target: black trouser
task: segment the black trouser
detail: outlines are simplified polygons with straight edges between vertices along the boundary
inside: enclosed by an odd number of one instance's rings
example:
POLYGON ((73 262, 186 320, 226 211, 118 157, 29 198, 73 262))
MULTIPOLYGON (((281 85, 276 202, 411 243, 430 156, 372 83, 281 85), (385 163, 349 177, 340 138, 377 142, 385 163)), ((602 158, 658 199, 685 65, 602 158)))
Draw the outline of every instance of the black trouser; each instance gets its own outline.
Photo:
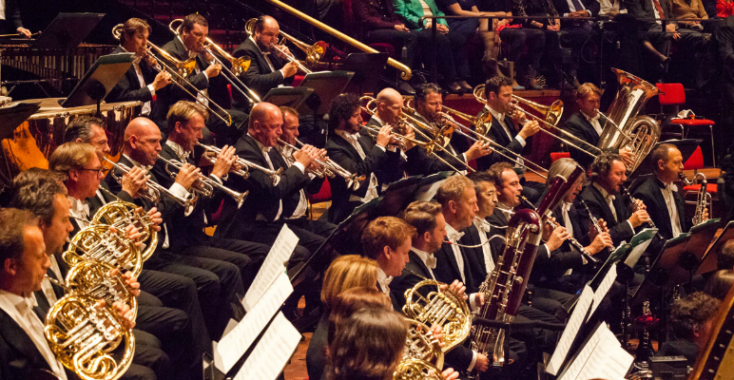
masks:
POLYGON ((543 53, 543 48, 545 44, 545 35, 542 30, 530 28, 504 28, 500 33, 500 38, 510 46, 502 52, 504 57, 509 61, 515 62, 519 67, 530 66, 537 70, 540 64, 543 53), (520 62, 524 52, 525 46, 527 46, 527 53, 524 58, 523 62, 520 62))
POLYGON ((408 66, 413 69, 420 68, 420 47, 418 44, 417 33, 413 31, 406 32, 393 29, 376 29, 366 33, 366 38, 368 42, 373 43, 378 42, 387 43, 393 46, 397 52, 401 51, 403 46, 407 49, 408 66))
POLYGON ((421 47, 424 63, 427 69, 431 69, 435 57, 437 64, 438 73, 443 76, 445 82, 449 82, 457 80, 462 80, 470 77, 469 65, 468 63, 465 46, 467 41, 465 36, 460 32, 450 30, 448 34, 443 34, 437 31, 434 39, 431 29, 425 29, 410 31, 417 34, 418 43, 421 47), (452 54, 445 54, 450 51, 452 54))
MULTIPOLYGON (((201 238, 200 244, 186 247, 176 251, 181 254, 214 259, 231 263, 238 267, 242 279, 243 291, 247 290, 251 284, 259 268, 270 250, 270 246, 265 244, 235 239, 217 238, 206 236, 201 238)), ((240 298, 245 294, 239 294, 240 298)))
POLYGON ((139 330, 136 323, 136 327, 133 331, 135 339, 135 350, 133 358, 133 365, 141 366, 146 368, 137 368, 131 367, 122 378, 156 379, 161 380, 172 379, 171 366, 171 360, 167 354, 163 351, 161 341, 153 335, 144 331, 139 330), (149 376, 152 370, 153 376, 149 376))

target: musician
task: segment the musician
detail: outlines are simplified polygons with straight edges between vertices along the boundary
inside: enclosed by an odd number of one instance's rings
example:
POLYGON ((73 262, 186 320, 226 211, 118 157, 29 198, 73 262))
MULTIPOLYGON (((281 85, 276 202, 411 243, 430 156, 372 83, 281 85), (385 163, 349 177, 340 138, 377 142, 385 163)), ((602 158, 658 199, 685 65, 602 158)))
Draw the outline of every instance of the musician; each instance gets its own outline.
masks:
MULTIPOLYGON (((385 126, 390 126, 399 133, 409 138, 414 138, 415 134, 411 128, 404 125, 401 119, 402 113, 403 99, 401 94, 397 91, 389 87, 380 91, 375 100, 376 104, 375 113, 371 116, 366 125, 378 130, 385 126)), ((406 152, 399 152, 399 146, 393 138, 386 148, 390 153, 399 153, 399 155, 394 154, 390 154, 391 163, 383 166, 380 170, 374 172, 383 191, 389 183, 402 179, 405 175, 404 166, 405 168, 407 158, 406 154, 414 149, 413 144, 409 142, 404 147, 406 152)), ((359 131, 363 135, 370 135, 370 133, 365 127, 359 131)))
POLYGON ((153 56, 148 53, 148 39, 152 29, 146 21, 138 18, 131 18, 124 23, 120 35, 120 43, 112 53, 134 53, 136 58, 130 68, 105 98, 107 102, 142 101, 141 116, 148 116, 152 114, 153 99, 156 95, 156 91, 163 89, 171 83, 171 74, 167 71, 163 70, 153 56))
MULTIPOLYGON (((515 110, 512 82, 509 78, 501 77, 494 77, 486 81, 485 88, 486 106, 477 117, 481 117, 484 112, 490 112, 492 119, 492 123, 486 136, 498 144, 506 147, 517 155, 521 155, 527 143, 527 139, 540 131, 540 124, 535 120, 527 120, 524 114, 515 110), (517 125, 522 125, 521 130, 517 131, 517 125)), ((480 171, 488 169, 494 163, 508 160, 495 153, 484 157, 477 160, 477 167, 480 171)))
POLYGON ((676 339, 663 344, 658 355, 663 356, 673 356, 680 355, 685 356, 688 361, 689 366, 693 366, 696 361, 699 352, 706 347, 712 332, 713 324, 721 303, 720 301, 701 292, 696 292, 674 303, 671 312, 671 322, 676 339))
MULTIPOLYGON (((641 200, 647 207, 648 214, 658 228, 661 236, 666 239, 670 239, 687 232, 692 226, 691 219, 686 217, 684 199, 675 183, 679 180, 678 176, 683 170, 683 157, 678 148, 671 144, 660 144, 651 152, 651 161, 653 165, 653 174, 638 178, 639 184, 634 184, 632 192, 634 197, 641 200)), ((703 219, 708 220, 708 209, 703 209, 703 219)))
MULTIPOLYGON (((416 111, 415 118, 437 130, 449 123, 442 118, 451 116, 443 114, 442 91, 438 85, 431 83, 426 83, 416 95, 415 100, 416 111)), ((486 156, 492 152, 488 143, 476 142, 469 147, 464 137, 455 132, 445 150, 435 147, 434 152, 450 165, 460 170, 464 170, 466 166, 470 161, 486 156), (465 151, 458 155, 459 151, 465 151)), ((409 175, 427 175, 442 171, 454 171, 451 167, 437 158, 428 154, 423 147, 417 147, 405 153, 408 157, 406 169, 409 175)))
MULTIPOLYGON (((579 111, 573 114, 565 123, 562 128, 580 139, 589 143, 589 145, 598 146, 600 137, 603 131, 600 121, 599 109, 600 105, 601 91, 592 83, 587 82, 578 87, 576 94, 576 102, 579 107, 579 111)), ((593 157, 573 147, 568 146, 571 157, 583 167, 587 169, 593 160, 593 157)), ((619 154, 626 163, 631 164, 634 159, 634 154, 628 147, 620 149, 613 149, 608 151, 619 154)), ((579 147, 594 153, 586 143, 579 147)))
MULTIPOLYGON (((232 116, 232 123, 229 127, 219 118, 213 115, 208 121, 205 142, 209 140, 208 134, 209 130, 226 143, 230 143, 236 140, 241 134, 248 115, 239 110, 231 109, 231 100, 226 80, 221 73, 222 67, 211 58, 205 50, 205 44, 209 29, 207 21, 204 17, 198 14, 187 15, 180 27, 180 34, 161 48, 168 52, 175 58, 184 61, 195 56, 196 64, 193 74, 187 79, 199 90, 196 101, 211 108, 216 112, 227 119, 220 109, 211 103, 216 103, 232 116), (210 97, 211 102, 200 95, 202 93, 210 97)), ((162 93, 158 100, 160 112, 154 119, 161 121, 167 118, 167 113, 170 107, 181 100, 195 100, 179 88, 171 86, 170 90, 162 93)), ((168 132, 171 127, 167 126, 164 132, 168 132)), ((186 89, 193 93, 188 85, 186 89)))
MULTIPOLYGON (((388 125, 381 127, 375 139, 360 133, 362 129, 362 123, 360 101, 357 95, 347 93, 340 95, 334 99, 329 112, 329 124, 330 136, 326 146, 329 157, 347 171, 363 176, 358 189, 347 188, 346 181, 341 178, 335 178, 330 182, 332 189, 332 205, 328 213, 328 220, 332 223, 339 223, 348 217, 356 207, 378 197, 382 190, 376 174, 381 170, 389 172, 401 160, 400 153, 385 150, 391 140, 390 133, 394 127, 388 125)), ((406 143, 406 147, 411 147, 410 143, 406 143)))
MULTIPOLYGON (((253 34, 238 46, 231 54, 235 57, 247 57, 251 58, 250 68, 241 76, 243 82, 261 97, 265 95, 271 89, 291 82, 293 77, 299 71, 296 62, 288 62, 285 54, 273 45, 278 43, 280 32, 279 24, 275 19, 269 16, 260 16, 254 26, 253 34)), ((247 105, 247 100, 239 94, 234 95, 235 106, 240 109, 247 105)), ((283 46, 279 48, 291 54, 287 47, 283 46)))
POLYGON ((32 35, 31 31, 24 27, 23 27, 18 0, 3 0, 0 9, 0 31, 7 33, 11 33, 18 32, 22 37, 30 38, 32 35))
MULTIPOLYGON (((38 226, 38 220, 31 212, 14 209, 2 209, 0 213, 0 259, 3 264, 0 273, 0 346, 0 357, 2 361, 0 368, 0 376, 5 379, 25 379, 34 377, 32 371, 42 370, 49 371, 62 380, 78 378, 73 373, 66 371, 64 367, 57 359, 44 335, 44 323, 45 315, 39 316, 33 310, 33 292, 41 290, 41 282, 50 266, 49 257, 46 253, 43 235, 38 226)), ((132 328, 134 324, 131 311, 127 305, 118 302, 113 306, 125 328, 132 328)))
POLYGON ((595 159, 590 166, 591 176, 590 184, 584 187, 575 202, 581 228, 584 231, 588 231, 592 226, 589 213, 583 205, 585 203, 594 218, 605 220, 614 246, 619 245, 621 241, 628 241, 635 233, 635 229, 645 223, 649 222, 651 219, 643 204, 638 211, 633 212, 625 203, 619 191, 620 185, 626 181, 626 165, 618 154, 604 152, 595 159))

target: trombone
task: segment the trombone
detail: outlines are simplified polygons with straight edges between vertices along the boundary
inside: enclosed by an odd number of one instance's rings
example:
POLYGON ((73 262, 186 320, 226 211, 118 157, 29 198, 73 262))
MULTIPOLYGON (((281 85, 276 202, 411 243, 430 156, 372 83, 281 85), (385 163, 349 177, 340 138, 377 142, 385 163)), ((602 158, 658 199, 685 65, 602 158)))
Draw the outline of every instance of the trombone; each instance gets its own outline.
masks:
MULTIPOLYGON (((232 119, 230 114, 187 80, 195 68, 196 64, 195 58, 191 58, 185 61, 180 61, 164 50, 147 40, 147 51, 150 56, 153 57, 160 66, 152 66, 155 70, 160 71, 164 69, 177 79, 171 82, 176 85, 194 99, 198 101, 197 93, 206 99, 209 104, 204 106, 213 114, 224 122, 229 127, 232 123, 232 119), (185 87, 184 83, 193 89, 194 94, 185 87), (222 114, 215 112, 211 105, 214 105, 222 114), (171 62, 176 69, 167 64, 165 60, 171 62), (153 54, 153 50, 157 53, 160 57, 153 54)), ((117 24, 112 30, 113 37, 119 41, 121 38, 123 24, 117 24)))
MULTIPOLYGON (((144 193, 138 195, 147 199, 156 205, 160 200, 161 194, 164 193, 173 199, 182 206, 187 208, 191 206, 193 199, 191 198, 183 198, 173 193, 158 183, 149 179, 146 183, 148 190, 144 193)), ((111 164, 114 168, 123 172, 124 173, 128 173, 131 169, 127 165, 113 162, 106 157, 102 159, 111 164)), ((114 180, 120 184, 122 184, 122 180, 121 176, 116 175, 114 169, 110 173, 114 180)))
MULTIPOLYGON (((306 42, 301 41, 281 30, 278 33, 283 37, 277 44, 271 44, 270 48, 274 48, 284 55, 288 61, 295 63, 301 71, 307 74, 312 73, 312 70, 302 64, 295 56, 284 49, 285 44, 288 40, 292 43, 306 54, 306 61, 308 65, 312 67, 322 58, 326 51, 327 44, 323 41, 318 41, 312 45, 308 45, 306 42)), ((257 20, 255 17, 247 21, 245 25, 245 32, 251 36, 254 34, 254 26, 257 20)))
MULTIPOLYGON (((357 173, 352 174, 335 162, 327 157, 325 162, 319 159, 314 160, 316 163, 322 166, 322 170, 308 170, 321 179, 326 176, 333 179, 337 174, 346 181, 347 187, 355 191, 359 189, 361 183, 357 180, 359 176, 357 173)), ((279 138, 278 141, 283 145, 288 147, 299 152, 300 148, 299 148, 279 138)), ((295 138, 296 143, 303 148, 305 144, 295 138)))
MULTIPOLYGON (((238 210, 240 208, 248 195, 249 191, 242 193, 236 192, 221 184, 217 181, 205 176, 203 174, 193 183, 192 190, 197 194, 209 198, 213 196, 215 187, 230 196, 236 201, 238 210)), ((158 159, 162 160, 165 164, 165 170, 172 178, 176 177, 177 173, 174 173, 171 167, 175 168, 179 172, 185 163, 174 159, 168 159, 158 156, 158 159)))
MULTIPOLYGON (((207 37, 204 47, 205 51, 212 56, 215 61, 220 64, 227 75, 223 75, 233 88, 244 96, 252 106, 258 103, 262 100, 255 92, 241 81, 238 76, 245 72, 249 69, 251 62, 251 57, 234 57, 227 52, 222 48, 207 37), (214 53, 215 51, 230 63, 232 68, 228 68, 214 53)), ((169 24, 169 28, 175 35, 179 35, 181 24, 174 28, 174 25, 178 23, 183 24, 184 19, 174 19, 169 24)))
MULTIPOLYGON (((271 178, 273 182, 273 185, 277 185, 280 179, 280 175, 284 168, 280 168, 277 170, 272 170, 239 157, 238 156, 235 163, 243 168, 232 172, 234 174, 246 179, 250 176, 249 169, 256 169, 263 172, 271 178)), ((201 147, 207 151, 212 152, 216 154, 220 154, 222 150, 218 147, 202 144, 197 141, 196 145, 201 147)), ((209 158, 210 162, 216 163, 216 159, 214 156, 213 158, 209 158)))

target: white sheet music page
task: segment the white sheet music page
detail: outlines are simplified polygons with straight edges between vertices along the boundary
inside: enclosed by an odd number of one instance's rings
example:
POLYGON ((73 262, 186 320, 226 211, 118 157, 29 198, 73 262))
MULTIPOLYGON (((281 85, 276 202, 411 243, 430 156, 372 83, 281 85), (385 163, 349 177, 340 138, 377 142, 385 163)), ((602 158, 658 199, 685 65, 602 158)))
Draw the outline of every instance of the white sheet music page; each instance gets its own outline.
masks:
POLYGON ((215 363, 222 372, 227 373, 248 349, 270 320, 274 316, 288 296, 294 291, 288 277, 284 272, 280 272, 280 274, 264 294, 260 301, 251 309, 233 330, 221 339, 217 346, 217 351, 221 359, 221 363, 215 363))
POLYGON ((247 312, 260 300, 264 293, 277 277, 285 271, 285 264, 290 258, 300 239, 284 224, 269 253, 242 301, 243 306, 247 312))
POLYGON ((599 378, 610 379, 623 379, 632 364, 634 358, 622 348, 619 342, 611 331, 605 325, 603 330, 599 331, 601 335, 600 339, 577 378, 579 380, 599 378))
POLYGON ((565 360, 577 334, 578 334, 587 312, 593 300, 594 292, 587 284, 581 294, 572 313, 546 369, 546 372, 556 376, 560 370, 565 360))
POLYGON ((617 276, 616 265, 612 265, 605 276, 598 288, 594 293, 593 302, 591 309, 591 313, 589 313, 589 318, 593 315, 597 308, 608 292, 613 284, 617 276))
POLYGON ((301 335, 291 323, 279 312, 257 345, 238 372, 234 379, 239 380, 259 379, 260 380, 275 380, 285 366, 300 342, 301 335))

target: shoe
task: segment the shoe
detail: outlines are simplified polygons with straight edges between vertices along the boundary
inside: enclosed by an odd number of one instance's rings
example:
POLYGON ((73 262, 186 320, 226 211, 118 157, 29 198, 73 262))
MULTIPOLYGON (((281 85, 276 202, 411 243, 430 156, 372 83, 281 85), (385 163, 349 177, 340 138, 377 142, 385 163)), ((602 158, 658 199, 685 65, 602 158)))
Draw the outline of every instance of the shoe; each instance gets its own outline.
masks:
POLYGON ((450 93, 457 94, 463 94, 463 90, 461 86, 455 81, 447 85, 446 88, 450 93))
POLYGON ((404 81, 400 81, 398 85, 398 90, 401 94, 406 95, 415 95, 416 91, 408 82, 404 81))
POLYGON ((459 82, 460 87, 461 86, 465 93, 470 93, 473 91, 473 87, 472 87, 464 80, 463 80, 459 82))

